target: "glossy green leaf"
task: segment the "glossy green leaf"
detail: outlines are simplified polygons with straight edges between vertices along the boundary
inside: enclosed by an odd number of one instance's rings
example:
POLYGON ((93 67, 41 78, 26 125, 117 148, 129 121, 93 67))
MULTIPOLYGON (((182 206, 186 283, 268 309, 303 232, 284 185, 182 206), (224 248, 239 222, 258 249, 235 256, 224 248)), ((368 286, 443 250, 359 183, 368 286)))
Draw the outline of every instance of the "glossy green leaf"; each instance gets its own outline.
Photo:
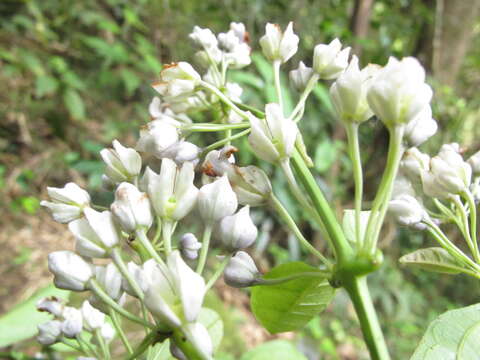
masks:
POLYGON ((305 356, 297 350, 293 344, 287 341, 283 340, 275 340, 273 341, 267 342, 251 350, 243 355, 239 360, 308 360, 305 356))
POLYGON ((451 274, 459 274, 463 269, 462 264, 459 264, 455 258, 448 253, 445 249, 438 247, 432 247, 430 248, 420 249, 406 255, 402 256, 399 260, 400 263, 421 268, 428 271, 451 274))
POLYGON ((42 298, 53 296, 64 299, 68 299, 70 292, 55 288, 52 284, 34 294, 33 296, 15 307, 5 315, 0 318, 0 329, 9 330, 7 331, 0 331, 0 347, 4 347, 29 338, 33 336, 37 333, 37 325, 52 319, 52 316, 46 313, 37 311, 36 306, 37 301, 42 298))
MULTIPOLYGON (((326 278, 320 276, 318 277, 303 277, 288 281, 280 284, 267 286, 256 286, 252 288, 251 305, 253 313, 259 322, 271 333, 276 333, 295 330, 302 328, 312 318, 325 309, 325 308, 332 299, 335 291, 330 285, 326 278)), ((287 277, 304 272, 318 272, 318 269, 301 262, 290 262, 292 263, 283 264, 274 268, 263 277, 266 279, 271 279, 287 277)))
POLYGON ((425 334, 411 359, 412 360, 476 360, 480 358, 480 304, 449 311, 441 315, 430 324, 425 334))

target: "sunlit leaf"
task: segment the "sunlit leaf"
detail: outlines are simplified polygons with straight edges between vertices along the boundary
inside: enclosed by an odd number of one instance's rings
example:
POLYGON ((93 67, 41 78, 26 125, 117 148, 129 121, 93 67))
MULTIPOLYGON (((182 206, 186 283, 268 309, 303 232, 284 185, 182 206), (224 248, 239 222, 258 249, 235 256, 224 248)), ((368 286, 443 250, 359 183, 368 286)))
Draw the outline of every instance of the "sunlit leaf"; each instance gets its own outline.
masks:
POLYGON ((399 260, 400 263, 421 268, 428 271, 451 274, 457 274, 463 271, 463 266, 452 256, 444 249, 439 247, 432 247, 430 248, 420 249, 406 255, 402 256, 399 260))

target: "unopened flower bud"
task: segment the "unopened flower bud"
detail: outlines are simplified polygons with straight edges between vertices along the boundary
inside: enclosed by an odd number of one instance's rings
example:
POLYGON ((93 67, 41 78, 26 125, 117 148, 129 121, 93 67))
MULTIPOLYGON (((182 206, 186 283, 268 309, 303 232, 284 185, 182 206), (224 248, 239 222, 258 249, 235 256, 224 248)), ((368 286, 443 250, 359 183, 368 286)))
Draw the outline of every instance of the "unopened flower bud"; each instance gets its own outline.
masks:
POLYGON ((201 151, 199 147, 194 144, 190 142, 181 140, 172 145, 165 150, 162 157, 171 159, 180 165, 186 162, 191 162, 195 165, 198 161, 198 158, 201 151))
POLYGON ((417 183, 421 183, 421 176, 422 172, 429 170, 430 162, 430 155, 420 152, 416 147, 412 147, 406 151, 402 160, 400 164, 400 169, 412 182, 417 183))
POLYGON ((62 223, 67 223, 82 216, 83 209, 90 205, 90 197, 87 192, 74 183, 68 183, 62 188, 47 187, 47 191, 49 196, 52 201, 41 201, 40 205, 47 207, 50 211, 55 221, 62 223))
POLYGON ((153 88, 163 96, 169 96, 174 97, 181 96, 193 92, 196 86, 201 81, 201 77, 188 62, 180 62, 178 63, 173 63, 165 66, 160 75, 160 81, 153 84, 153 88))
POLYGON ((106 165, 105 173, 113 182, 117 183, 125 181, 132 181, 141 172, 142 161, 139 153, 132 148, 127 148, 123 146, 115 139, 113 142, 113 149, 107 148, 100 151, 101 156, 106 165))
POLYGON ((470 166, 471 166, 472 170, 475 175, 479 175, 480 173, 480 151, 478 151, 470 157, 467 161, 470 166))
POLYGON ((273 163, 284 160, 290 157, 293 151, 298 131, 296 123, 292 120, 284 117, 278 104, 272 103, 266 105, 265 109, 266 119, 259 119, 250 115, 251 131, 248 140, 256 155, 263 160, 273 163))
POLYGON ((140 192, 137 187, 129 183, 123 182, 118 187, 115 193, 115 200, 110 207, 113 215, 124 231, 131 233, 141 228, 148 229, 152 225, 153 219, 150 202, 146 193, 140 192))
POLYGON ((145 127, 140 130, 140 137, 137 143, 136 148, 137 150, 151 154, 158 158, 162 158, 165 151, 167 149, 178 141, 179 136, 177 127, 169 123, 162 120, 155 120, 148 123, 145 127))
POLYGON ((319 44, 315 46, 313 58, 313 69, 320 77, 322 79, 328 80, 337 78, 348 66, 348 58, 350 51, 350 47, 341 50, 342 44, 338 39, 335 39, 327 45, 325 44, 319 44))
POLYGON ((432 197, 443 198, 447 197, 451 194, 459 194, 469 188, 471 181, 472 169, 470 165, 464 161, 462 157, 459 153, 458 144, 446 144, 441 147, 439 154, 431 159, 430 164, 430 171, 422 171, 422 181, 425 194, 432 197))
POLYGON ((115 336, 115 329, 107 322, 105 322, 102 326, 100 330, 100 334, 104 340, 107 344, 111 342, 115 336))
POLYGON ((407 143, 412 146, 418 146, 427 140, 437 132, 438 126, 437 122, 432 118, 432 112, 431 108, 428 104, 419 113, 419 114, 406 125, 405 130, 404 138, 407 143))
POLYGON ((61 326, 62 333, 68 338, 74 338, 82 332, 83 326, 83 320, 82 316, 81 311, 75 308, 71 307, 65 307, 64 312, 63 310, 62 316, 63 320, 61 326))
POLYGON ((212 223, 218 221, 224 217, 234 213, 238 205, 237 198, 230 184, 226 175, 224 175, 219 179, 209 184, 204 185, 200 190, 198 196, 198 207, 201 217, 206 221, 212 223))
POLYGON ((367 95, 367 100, 372 110, 382 121, 388 128, 397 124, 406 124, 413 120, 423 110, 428 106, 432 96, 432 90, 429 85, 425 83, 425 71, 421 64, 415 58, 409 57, 404 58, 400 61, 391 57, 386 66, 381 69, 373 79, 367 95))
POLYGON ((233 154, 239 150, 235 147, 230 145, 224 147, 220 150, 213 150, 208 153, 205 157, 205 159, 202 165, 202 171, 207 175, 213 177, 222 176, 229 173, 232 166, 235 162, 235 158, 233 154))
POLYGON ((146 181, 148 182, 147 188, 151 202, 156 214, 164 219, 174 220, 178 221, 187 215, 195 205, 198 194, 198 190, 193 183, 195 174, 192 162, 186 162, 180 167, 173 161, 165 157, 162 161, 160 175, 147 168, 146 173, 148 173, 146 181))
POLYGON ((272 187, 269 179, 266 173, 258 167, 252 165, 244 167, 238 167, 234 165, 228 175, 232 188, 236 194, 239 204, 253 206, 258 206, 265 205, 270 198, 272 193, 272 187))
POLYGON ((230 260, 224 271, 224 279, 227 284, 233 287, 239 288, 252 286, 256 283, 260 275, 260 274, 253 260, 248 253, 242 251, 238 251, 230 260))
POLYGON ((250 217, 249 210, 249 206, 245 206, 233 215, 224 217, 219 224, 219 236, 223 244, 230 250, 238 250, 246 248, 250 246, 255 242, 258 232, 257 228, 250 217))
POLYGON ((39 332, 37 336, 37 340, 40 344, 45 345, 51 345, 55 343, 59 340, 61 333, 61 322, 57 320, 52 320, 45 323, 38 325, 38 330, 39 332))
POLYGON ((112 213, 108 211, 99 212, 92 209, 88 208, 84 210, 85 218, 80 219, 73 221, 69 224, 69 229, 73 234, 76 240, 76 250, 80 255, 90 257, 101 258, 108 257, 112 248, 118 245, 119 241, 119 236, 118 231, 114 222, 112 213))
POLYGON ((330 93, 335 110, 339 119, 345 123, 351 122, 360 123, 369 119, 373 114, 366 100, 367 91, 373 75, 375 68, 370 66, 360 70, 358 64, 358 58, 354 55, 347 68, 337 79, 330 88, 330 93))
POLYGON ((86 289, 86 283, 92 278, 93 274, 92 269, 90 264, 86 262, 83 258, 70 251, 55 251, 57 252, 50 253, 48 257, 48 265, 50 272, 54 274, 54 282, 57 287, 62 289, 76 291, 82 291, 86 289))
POLYGON ((188 259, 193 260, 197 258, 198 256, 198 251, 201 249, 202 245, 198 240, 194 234, 190 233, 186 233, 181 237, 180 244, 181 252, 184 257, 188 259))
POLYGON ((96 309, 86 300, 82 303, 81 311, 84 325, 86 330, 91 331, 98 329, 100 329, 105 322, 105 314, 96 309))
POLYGON ((287 61, 296 53, 298 49, 299 37, 293 33, 293 23, 290 21, 284 33, 278 24, 267 23, 265 35, 261 37, 259 41, 263 52, 266 58, 271 61, 279 61, 284 64, 287 61))
MULTIPOLYGON (((133 262, 128 262, 127 267, 128 271, 132 278, 142 291, 146 291, 148 287, 148 280, 144 271, 143 267, 138 265, 133 262)), ((137 297, 136 293, 125 278, 122 278, 122 289, 128 294, 132 296, 137 297)))
POLYGON ((111 298, 116 301, 120 299, 122 295, 122 276, 118 269, 113 263, 109 263, 108 265, 104 266, 95 266, 95 279, 109 296, 111 298))
POLYGON ((193 32, 189 34, 189 37, 197 44, 204 48, 208 49, 214 47, 218 46, 218 41, 216 37, 212 31, 210 29, 206 28, 201 28, 198 26, 194 26, 193 32))
POLYGON ((419 203, 417 199, 411 195, 403 194, 390 201, 388 210, 390 214, 394 217, 399 224, 407 226, 412 226, 420 229, 422 226, 421 221, 428 219, 428 215, 425 210, 423 206, 419 203))
POLYGON ((63 312, 64 306, 63 302, 59 299, 55 297, 52 296, 52 297, 40 299, 36 304, 36 307, 38 311, 47 312, 57 317, 61 316, 62 312, 63 312))
POLYGON ((313 69, 309 67, 307 67, 301 60, 298 67, 296 70, 294 70, 290 71, 289 75, 291 83, 292 83, 295 88, 299 91, 303 91, 314 73, 313 69))

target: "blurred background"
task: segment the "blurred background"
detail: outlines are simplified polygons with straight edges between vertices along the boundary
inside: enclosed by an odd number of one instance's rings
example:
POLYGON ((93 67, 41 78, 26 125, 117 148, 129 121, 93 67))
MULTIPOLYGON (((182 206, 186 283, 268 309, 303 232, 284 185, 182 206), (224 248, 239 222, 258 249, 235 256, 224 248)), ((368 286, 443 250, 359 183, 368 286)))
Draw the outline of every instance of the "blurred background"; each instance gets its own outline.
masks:
MULTIPOLYGON (((47 186, 62 186, 70 180, 87 187, 101 203, 100 178, 104 168, 97 152, 115 139, 133 147, 139 126, 149 121, 147 106, 154 94, 149 84, 156 78, 164 63, 181 60, 193 61, 194 50, 187 37, 195 24, 217 32, 227 31, 230 21, 245 22, 254 52, 252 65, 241 72, 232 72, 231 79, 244 87, 243 102, 258 106, 274 98, 271 69, 259 52, 258 40, 266 22, 275 22, 285 26, 291 19, 300 38, 300 50, 284 69, 295 68, 301 59, 310 66, 313 46, 337 38, 352 47, 364 66, 370 62, 385 64, 389 56, 417 56, 427 69, 430 83, 435 89, 433 109, 441 130, 422 149, 433 154, 444 142, 460 142, 469 152, 479 150, 480 56, 480 0, 184 0, 180 1, 158 0, 0 0, 0 297, 0 358, 23 359, 40 349, 33 342, 20 340, 35 333, 30 297, 50 284, 51 278, 46 268, 46 255, 53 250, 72 248, 72 238, 65 226, 55 223, 39 205, 47 186), (19 327, 19 336, 10 338, 4 335, 13 327, 19 327)), ((432 241, 420 233, 399 229, 389 222, 384 229, 381 245, 385 254, 385 266, 371 278, 372 291, 395 360, 410 357, 431 319, 449 309, 478 302, 480 288, 477 282, 463 276, 454 277, 400 268, 397 262, 398 257, 432 241)), ((314 90, 301 125, 320 183, 340 214, 342 208, 351 207, 353 186, 350 166, 343 142, 344 130, 334 120, 326 83, 314 90)), ((286 334, 279 336, 291 342, 312 359, 363 359, 367 357, 353 310, 344 294, 340 291, 332 305, 298 334, 286 334)), ((220 284, 207 302, 221 313, 225 324, 225 336, 221 349, 225 359, 236 359, 247 349, 273 338, 261 329, 249 312, 247 293, 229 289, 220 284)), ((256 215, 263 232, 255 253, 263 269, 301 257, 301 251, 269 213, 259 211, 256 215)), ((366 200, 374 194, 386 155, 387 134, 380 124, 372 123, 362 128, 361 139, 366 176, 366 200)), ((272 176, 275 190, 318 248, 324 247, 290 198, 284 181, 272 168, 264 167, 272 176)), ((256 162, 246 150, 240 151, 239 162, 243 165, 256 162)), ((289 90, 286 76, 284 82, 289 105, 293 104, 299 94, 289 90)), ((239 141, 240 150, 247 145, 239 141)))

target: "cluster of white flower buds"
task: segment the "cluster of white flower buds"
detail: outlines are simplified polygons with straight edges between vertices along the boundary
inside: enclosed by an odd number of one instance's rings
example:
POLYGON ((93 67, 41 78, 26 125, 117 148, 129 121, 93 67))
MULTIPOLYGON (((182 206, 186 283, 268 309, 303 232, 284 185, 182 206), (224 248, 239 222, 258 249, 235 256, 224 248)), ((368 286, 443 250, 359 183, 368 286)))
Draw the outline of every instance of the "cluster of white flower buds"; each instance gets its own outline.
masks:
POLYGON ((106 320, 105 314, 93 307, 88 300, 84 301, 80 309, 64 305, 60 299, 52 297, 41 299, 37 304, 37 310, 47 312, 54 316, 54 319, 42 324, 38 326, 39 333, 37 339, 42 345, 51 345, 61 341, 62 338, 73 339, 79 338, 82 332, 88 332, 92 334, 98 333, 97 335, 107 344, 111 342, 115 335, 115 331, 111 325, 106 320))

